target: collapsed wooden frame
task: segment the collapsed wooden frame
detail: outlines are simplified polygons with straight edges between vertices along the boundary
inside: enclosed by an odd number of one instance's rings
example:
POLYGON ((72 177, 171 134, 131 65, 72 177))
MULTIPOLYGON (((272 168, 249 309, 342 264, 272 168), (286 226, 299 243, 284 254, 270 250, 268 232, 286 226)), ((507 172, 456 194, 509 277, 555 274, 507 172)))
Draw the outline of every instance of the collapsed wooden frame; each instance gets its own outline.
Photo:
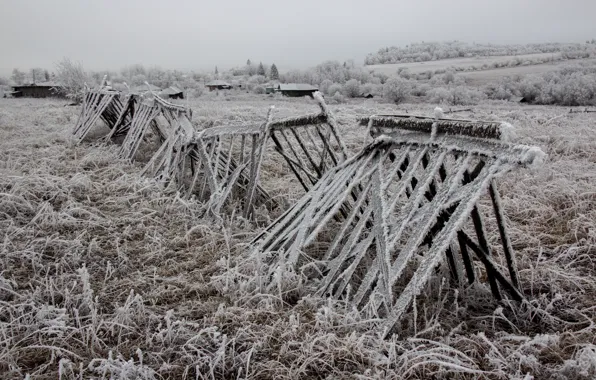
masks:
MULTIPOLYGON (((190 108, 170 103, 156 95, 138 102, 134 114, 119 153, 120 157, 126 159, 133 160, 142 140, 146 137, 149 127, 156 133, 162 143, 158 151, 159 153, 164 149, 164 145, 173 147, 172 143, 173 139, 181 138, 184 144, 188 144, 192 138, 194 133, 194 128, 190 120, 192 119, 192 112, 190 108), (183 136, 175 136, 179 134, 183 136)), ((167 150, 167 153, 173 153, 173 150, 167 150)), ((131 97, 136 97, 136 95, 131 95, 131 97)))
POLYGON ((82 140, 100 116, 111 130, 104 140, 109 141, 115 136, 125 135, 119 153, 120 158, 133 160, 141 144, 150 129, 159 137, 159 146, 143 170, 144 174, 152 176, 166 186, 173 185, 188 197, 195 196, 202 201, 208 201, 209 209, 216 215, 229 197, 242 199, 244 217, 250 217, 256 204, 276 204, 259 182, 260 170, 269 137, 275 142, 275 151, 281 154, 306 192, 330 168, 344 161, 347 157, 346 148, 340 137, 336 120, 327 107, 320 93, 313 95, 320 109, 319 113, 273 121, 271 108, 268 114, 267 121, 261 125, 232 127, 226 126, 210 128, 196 133, 191 123, 192 114, 191 109, 167 102, 152 92, 149 97, 132 94, 123 95, 102 87, 98 90, 87 90, 80 120, 75 128, 78 143, 82 140))
POLYGON ((308 115, 283 119, 270 123, 268 132, 275 145, 275 149, 284 159, 306 192, 329 170, 347 159, 347 150, 343 141, 340 136, 337 121, 328 108, 320 92, 315 92, 313 96, 320 108, 320 112, 308 115))
POLYGON ((253 240, 255 259, 268 258, 268 287, 270 291, 280 284, 279 268, 288 268, 317 277, 317 295, 349 300, 361 310, 385 318, 383 335, 387 336, 397 329, 400 320, 445 257, 453 279, 460 283, 466 275, 469 284, 479 280, 470 250, 483 264, 493 296, 499 300, 503 289, 516 301, 524 299, 519 287, 514 255, 508 235, 495 178, 518 166, 530 165, 544 155, 537 147, 509 144, 496 140, 505 136, 506 126, 499 124, 476 124, 460 121, 465 130, 448 129, 455 123, 426 118, 421 121, 398 117, 367 120, 375 140, 354 157, 332 169, 320 179, 304 197, 253 240), (486 236, 484 219, 477 206, 478 201, 488 191, 506 262, 507 275, 496 264, 486 236), (391 123, 391 130, 382 130, 391 123))
POLYGON ((102 119, 109 128, 113 131, 120 129, 121 124, 130 123, 130 118, 128 103, 128 99, 123 103, 119 92, 99 87, 99 89, 87 90, 84 96, 80 115, 74 128, 73 134, 77 143, 81 142, 88 134, 99 119, 102 119))
POLYGON ((268 113, 266 122, 259 126, 214 127, 196 133, 194 139, 194 150, 191 156, 193 175, 188 194, 193 194, 196 188, 198 192, 197 197, 202 201, 208 200, 208 207, 214 215, 218 215, 225 201, 232 195, 236 198, 243 198, 243 215, 246 219, 252 216, 255 204, 262 204, 271 201, 271 196, 259 185, 260 169, 265 151, 269 128, 271 122, 273 106, 268 113))
POLYGON ((159 138, 160 145, 143 170, 143 174, 151 176, 167 186, 171 183, 175 183, 179 190, 183 188, 187 171, 187 158, 192 148, 191 144, 194 136, 194 128, 191 122, 192 111, 188 108, 170 103, 157 96, 151 100, 143 102, 137 111, 138 117, 134 118, 130 130, 121 146, 120 157, 132 159, 141 141, 144 137, 150 124, 159 138))
POLYGON ((368 117, 359 118, 359 124, 368 127, 368 132, 373 138, 383 134, 417 132, 442 134, 456 136, 464 136, 482 138, 505 141, 509 139, 512 133, 512 126, 506 123, 501 122, 481 121, 476 121, 457 119, 434 118, 422 116, 410 115, 375 115, 368 117))

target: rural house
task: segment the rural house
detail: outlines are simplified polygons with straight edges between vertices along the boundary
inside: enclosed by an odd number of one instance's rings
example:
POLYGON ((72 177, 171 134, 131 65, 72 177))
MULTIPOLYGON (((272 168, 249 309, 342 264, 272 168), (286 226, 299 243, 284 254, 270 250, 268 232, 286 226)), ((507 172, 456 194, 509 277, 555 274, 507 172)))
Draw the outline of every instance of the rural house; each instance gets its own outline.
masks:
POLYGON ((209 88, 210 91, 219 90, 231 89, 232 85, 224 81, 220 80, 214 80, 214 81, 207 83, 205 86, 209 88))
POLYGON ((528 103, 528 102, 527 98, 523 97, 513 97, 509 99, 511 100, 509 101, 513 102, 520 103, 528 103))
POLYGON ((184 99, 184 96, 183 91, 175 86, 171 86, 161 91, 160 95, 164 98, 177 99, 184 99))
POLYGON ((314 92, 318 91, 318 88, 314 87, 309 84, 300 84, 291 83, 287 84, 279 84, 277 88, 284 96, 295 97, 299 97, 308 96, 313 97, 314 92))
POLYGON ((30 84, 13 86, 13 90, 10 94, 14 97, 31 97, 35 98, 58 97, 66 97, 60 85, 54 82, 44 82, 36 84, 34 83, 30 84))

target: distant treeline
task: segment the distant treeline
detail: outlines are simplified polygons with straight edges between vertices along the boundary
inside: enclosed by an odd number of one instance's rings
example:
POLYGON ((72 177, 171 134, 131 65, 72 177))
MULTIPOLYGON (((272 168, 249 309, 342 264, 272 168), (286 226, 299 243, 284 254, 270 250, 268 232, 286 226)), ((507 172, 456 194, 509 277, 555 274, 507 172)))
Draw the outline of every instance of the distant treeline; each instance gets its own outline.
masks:
POLYGON ((456 41, 448 42, 427 42, 415 43, 401 47, 392 46, 379 49, 376 53, 369 54, 365 59, 365 65, 400 63, 405 62, 420 62, 454 58, 460 58, 480 56, 506 56, 543 53, 560 53, 564 56, 569 54, 569 58, 575 58, 583 53, 587 58, 594 50, 596 39, 583 44, 575 43, 550 43, 515 45, 504 45, 468 43, 456 41))

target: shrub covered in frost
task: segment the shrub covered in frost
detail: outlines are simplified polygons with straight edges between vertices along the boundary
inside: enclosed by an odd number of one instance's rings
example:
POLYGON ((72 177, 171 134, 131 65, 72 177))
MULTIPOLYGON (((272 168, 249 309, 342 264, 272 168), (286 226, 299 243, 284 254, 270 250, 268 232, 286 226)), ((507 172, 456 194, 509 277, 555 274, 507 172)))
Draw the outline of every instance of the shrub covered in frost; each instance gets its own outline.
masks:
POLYGON ((332 98, 335 103, 343 103, 345 101, 344 97, 341 93, 340 91, 336 91, 332 98))
POLYGON ((319 89, 323 94, 328 95, 333 95, 328 92, 329 88, 333 83, 331 80, 327 79, 324 79, 319 85, 319 89))
POLYGON ((422 96, 426 96, 429 91, 431 90, 431 86, 425 83, 419 84, 415 82, 413 83, 410 93, 413 96, 417 96, 421 97, 422 96))
POLYGON ((338 92, 340 92, 341 93, 343 88, 342 87, 341 85, 334 83, 328 87, 328 94, 333 96, 334 95, 338 92))
POLYGON ((265 94, 266 92, 265 88, 262 86, 258 85, 254 88, 253 92, 256 94, 265 94))
POLYGON ((455 86, 449 88, 441 87, 433 89, 429 92, 429 100, 434 103, 454 105, 467 105, 476 104, 486 97, 484 93, 476 89, 463 86, 455 86))
POLYGON ((383 90, 383 96, 387 99, 393 102, 398 103, 403 101, 406 97, 410 91, 411 87, 410 82, 402 78, 398 77, 393 77, 388 80, 384 85, 383 90))
POLYGON ((201 96, 204 92, 204 88, 199 86, 191 90, 187 91, 191 98, 197 98, 201 96))
POLYGON ((343 87, 343 91, 344 95, 350 98, 354 98, 360 96, 361 94, 360 82, 355 79, 351 79, 345 83, 343 87))
POLYGON ((529 102, 539 104, 555 104, 569 106, 573 106, 590 105, 596 103, 596 67, 592 66, 570 65, 553 72, 549 72, 539 75, 535 74, 531 74, 524 77, 513 78, 505 78, 497 83, 487 85, 484 91, 489 98, 494 99, 506 99, 508 94, 524 97, 529 102))
POLYGON ((450 70, 451 71, 447 71, 443 76, 443 80, 445 84, 449 84, 455 81, 455 76, 454 72, 450 70))

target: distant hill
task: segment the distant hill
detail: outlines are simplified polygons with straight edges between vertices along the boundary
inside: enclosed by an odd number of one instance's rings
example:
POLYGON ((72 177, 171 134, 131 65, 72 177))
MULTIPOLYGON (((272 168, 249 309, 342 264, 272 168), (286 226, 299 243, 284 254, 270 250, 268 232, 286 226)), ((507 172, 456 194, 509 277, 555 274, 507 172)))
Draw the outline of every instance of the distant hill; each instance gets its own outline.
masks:
POLYGON ((570 56, 566 58, 585 58, 589 56, 589 51, 593 51, 595 46, 594 41, 585 44, 573 43, 551 43, 516 45, 479 44, 475 43, 472 44, 456 41, 450 42, 427 42, 415 43, 401 47, 388 47, 379 49, 376 53, 368 54, 365 60, 365 65, 370 65, 413 62, 420 62, 438 60, 453 58, 459 58, 479 56, 508 56, 525 54, 544 53, 552 53, 559 52, 570 56))

